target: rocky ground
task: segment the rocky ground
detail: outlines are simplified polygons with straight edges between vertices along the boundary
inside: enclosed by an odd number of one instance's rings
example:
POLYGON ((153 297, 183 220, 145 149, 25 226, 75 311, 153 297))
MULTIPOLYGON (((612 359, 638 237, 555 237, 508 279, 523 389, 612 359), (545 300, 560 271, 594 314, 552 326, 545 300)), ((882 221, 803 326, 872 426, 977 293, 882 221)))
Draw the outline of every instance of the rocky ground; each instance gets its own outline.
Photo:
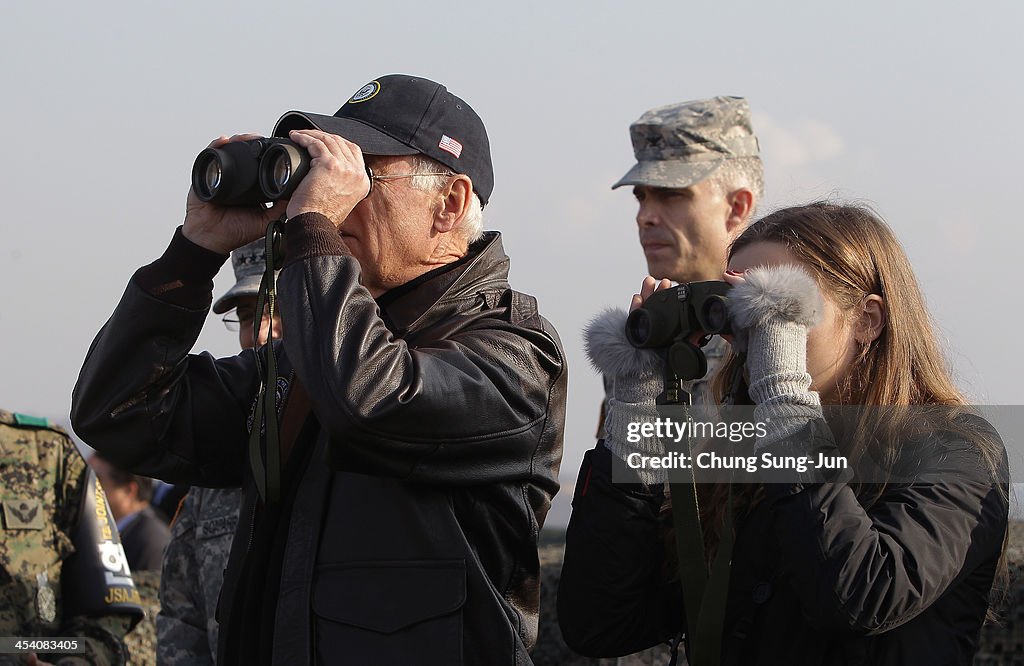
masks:
POLYGON ((997 610, 998 622, 986 625, 982 631, 982 649, 974 661, 975 666, 1024 666, 1024 522, 1015 522, 1010 524, 1010 531, 1007 549, 1007 558, 1009 569, 1009 584, 1005 596, 997 610))
POLYGON ((125 640, 130 655, 129 662, 132 666, 156 666, 156 637, 155 618, 159 608, 158 596, 160 573, 155 571, 140 571, 133 574, 146 614, 145 618, 128 635, 125 640))

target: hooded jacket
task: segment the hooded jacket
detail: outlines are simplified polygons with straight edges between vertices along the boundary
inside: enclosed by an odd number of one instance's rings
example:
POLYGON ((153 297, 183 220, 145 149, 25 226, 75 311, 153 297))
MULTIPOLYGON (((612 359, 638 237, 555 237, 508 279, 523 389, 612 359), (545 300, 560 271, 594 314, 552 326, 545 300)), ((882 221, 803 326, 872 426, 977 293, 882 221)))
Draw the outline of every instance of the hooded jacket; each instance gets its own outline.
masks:
POLYGON ((139 473, 204 486, 245 485, 246 494, 221 597, 221 664, 237 660, 239 636, 261 637, 249 627, 232 625, 234 617, 245 616, 254 585, 275 581, 262 598, 271 663, 424 663, 428 664, 529 663, 528 650, 536 639, 539 590, 538 533, 558 484, 566 385, 565 358, 554 329, 538 313, 534 299, 509 289, 508 264, 498 233, 488 233, 461 259, 374 299, 359 283, 360 269, 328 219, 313 213, 292 219, 286 226, 287 259, 277 287, 284 321, 284 340, 277 343, 283 371, 278 381, 283 425, 289 421, 290 397, 301 384, 311 409, 286 460, 281 505, 267 507, 257 497, 247 461, 247 421, 257 389, 256 358, 252 350, 228 359, 188 354, 206 317, 214 275, 225 257, 198 248, 178 233, 162 259, 139 271, 91 348, 75 390, 72 417, 77 433, 112 460, 139 473), (269 552, 272 556, 262 576, 252 579, 253 565, 269 552), (276 535, 258 533, 276 511, 276 535), (264 539, 273 545, 265 552, 249 552, 264 539))

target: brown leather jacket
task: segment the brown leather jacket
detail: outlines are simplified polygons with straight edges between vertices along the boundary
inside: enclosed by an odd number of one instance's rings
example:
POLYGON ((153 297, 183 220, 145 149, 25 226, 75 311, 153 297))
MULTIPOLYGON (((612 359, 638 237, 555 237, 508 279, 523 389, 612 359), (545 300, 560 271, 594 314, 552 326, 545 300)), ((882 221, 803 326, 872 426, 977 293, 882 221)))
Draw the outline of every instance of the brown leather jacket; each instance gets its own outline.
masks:
MULTIPOLYGON (((461 260, 381 296, 381 307, 359 283, 360 268, 326 219, 311 213, 288 222, 288 258, 277 286, 284 316, 283 367, 290 367, 309 395, 315 427, 302 430, 313 453, 296 475, 288 501, 287 534, 273 612, 272 663, 309 663, 347 658, 354 663, 527 663, 537 629, 539 589, 538 533, 558 484, 566 391, 565 358, 556 332, 538 313, 534 299, 511 290, 507 282, 508 262, 497 233, 489 233, 461 260)), ((247 422, 256 389, 255 357, 251 351, 226 359, 189 354, 207 313, 171 293, 211 281, 212 258, 178 234, 161 260, 137 273, 113 315, 92 346, 74 393, 72 417, 76 432, 110 459, 144 474, 206 486, 245 485, 247 492, 221 599, 221 627, 229 623, 238 595, 254 581, 240 580, 259 503, 246 462, 247 422), (138 286, 159 263, 177 267, 179 278, 169 291, 138 286)), ((222 656, 237 650, 222 628, 222 656)))

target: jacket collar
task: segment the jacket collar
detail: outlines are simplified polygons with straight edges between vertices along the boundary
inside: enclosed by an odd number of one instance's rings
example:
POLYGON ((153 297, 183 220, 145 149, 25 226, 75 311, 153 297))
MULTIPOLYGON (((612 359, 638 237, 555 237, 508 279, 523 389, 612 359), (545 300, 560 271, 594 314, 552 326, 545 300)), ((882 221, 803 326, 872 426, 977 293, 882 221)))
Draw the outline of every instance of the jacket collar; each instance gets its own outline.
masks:
POLYGON ((424 326, 437 316, 442 316, 451 310, 434 307, 482 295, 489 306, 495 305, 488 296, 508 289, 509 260, 504 251, 500 233, 495 231, 487 231, 481 239, 471 245, 465 257, 451 264, 424 275, 381 295, 378 299, 390 328, 397 335, 402 336, 410 331, 424 326))

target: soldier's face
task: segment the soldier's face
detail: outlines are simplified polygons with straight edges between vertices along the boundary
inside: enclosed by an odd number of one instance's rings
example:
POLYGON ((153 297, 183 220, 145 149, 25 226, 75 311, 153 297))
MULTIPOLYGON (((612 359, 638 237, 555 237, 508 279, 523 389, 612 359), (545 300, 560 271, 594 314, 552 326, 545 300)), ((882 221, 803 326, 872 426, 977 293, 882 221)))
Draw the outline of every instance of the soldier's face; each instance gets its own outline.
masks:
POLYGON ((637 220, 640 241, 647 260, 649 273, 657 279, 666 278, 680 282, 720 279, 725 269, 727 250, 732 238, 730 227, 731 204, 718 188, 706 180, 689 187, 677 189, 637 186, 632 190, 638 203, 637 220))

